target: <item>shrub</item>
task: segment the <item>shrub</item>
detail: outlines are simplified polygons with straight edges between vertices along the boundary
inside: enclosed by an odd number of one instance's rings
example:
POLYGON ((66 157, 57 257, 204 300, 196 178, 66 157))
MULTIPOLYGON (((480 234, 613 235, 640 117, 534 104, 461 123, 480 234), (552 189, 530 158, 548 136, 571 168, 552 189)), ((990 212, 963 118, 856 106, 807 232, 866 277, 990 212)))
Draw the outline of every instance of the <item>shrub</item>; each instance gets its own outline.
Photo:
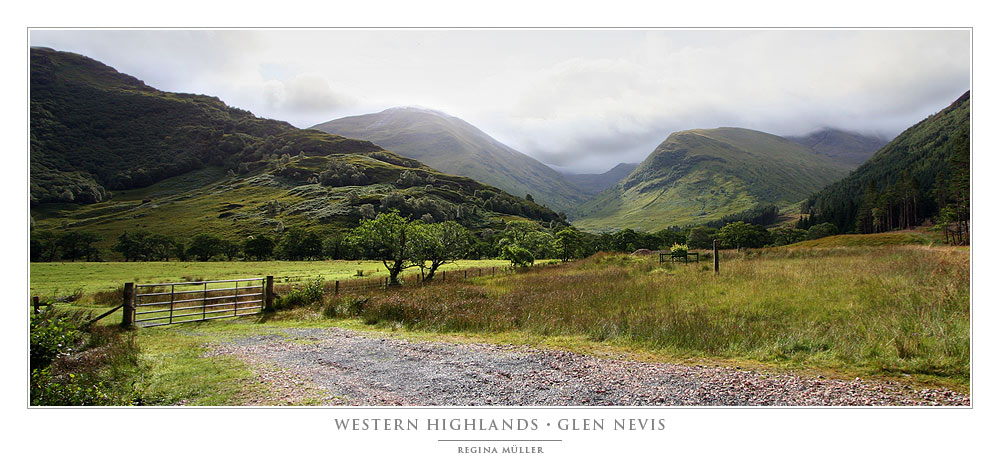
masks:
POLYGON ((677 257, 686 258, 688 253, 688 246, 680 244, 673 244, 670 249, 670 253, 672 257, 677 257))
POLYGON ((337 298, 331 298, 324 307, 322 312, 324 317, 329 318, 335 318, 342 314, 350 316, 361 316, 365 305, 371 298, 363 297, 359 297, 347 295, 337 298))
POLYGON ((322 277, 318 277, 303 286, 277 298, 274 303, 274 308, 277 310, 291 309, 297 307, 309 305, 321 300, 323 296, 323 281, 322 277))
POLYGON ((30 364, 32 369, 43 368, 47 366, 58 357, 69 352, 80 338, 80 332, 76 330, 72 321, 67 317, 55 315, 53 310, 47 310, 37 314, 32 314, 30 321, 30 364))
POLYGON ((30 405, 132 405, 141 402, 141 385, 144 381, 146 370, 140 360, 140 350, 134 334, 122 334, 116 327, 95 327, 86 331, 80 330, 78 326, 82 321, 80 317, 50 309, 31 317, 31 348, 30 405))
POLYGON ((92 376, 85 374, 76 374, 70 373, 61 377, 54 377, 48 368, 32 370, 30 380, 31 405, 71 406, 94 405, 104 404, 109 400, 110 394, 107 384, 94 380, 92 376))

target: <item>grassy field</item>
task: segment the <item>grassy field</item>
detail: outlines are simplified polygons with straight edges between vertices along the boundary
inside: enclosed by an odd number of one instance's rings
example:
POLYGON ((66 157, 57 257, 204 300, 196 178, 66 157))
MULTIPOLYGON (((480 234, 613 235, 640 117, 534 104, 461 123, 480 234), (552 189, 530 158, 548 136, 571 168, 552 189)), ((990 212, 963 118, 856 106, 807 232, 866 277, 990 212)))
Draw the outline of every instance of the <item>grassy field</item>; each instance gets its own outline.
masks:
POLYGON ((968 385, 970 364, 970 293, 968 249, 909 247, 884 247, 880 248, 778 249, 726 255, 720 276, 714 276, 708 264, 660 265, 653 260, 621 255, 600 255, 583 261, 517 275, 385 294, 366 304, 360 317, 372 324, 436 332, 499 332, 516 331, 544 336, 583 335, 589 340, 680 357, 720 358, 884 376, 913 375, 931 381, 968 385))
MULTIPOLYGON (((428 286, 337 296, 328 293, 321 302, 265 316, 136 330, 148 374, 142 379, 144 403, 235 405, 247 402, 302 403, 277 401, 274 391, 260 386, 243 363, 223 357, 205 357, 206 344, 249 334, 282 334, 280 328, 336 326, 425 340, 509 343, 555 348, 611 357, 800 371, 838 377, 884 378, 968 392, 970 371, 970 254, 967 248, 915 246, 882 246, 878 247, 788 248, 723 253, 720 276, 713 275, 710 264, 659 264, 653 259, 605 253, 569 264, 539 267, 527 272, 495 277, 453 279, 428 286), (360 296, 370 298, 366 304, 351 303, 360 296)), ((72 309, 97 313, 99 309, 84 302, 72 309)), ((118 322, 110 317, 101 324, 118 322)))
MULTIPOLYGON (((204 262, 74 262, 30 263, 30 295, 48 299, 70 295, 79 288, 87 295, 98 291, 115 289, 129 281, 140 283, 156 283, 260 277, 274 274, 277 283, 321 277, 325 280, 339 280, 354 279, 358 270, 364 271, 365 276, 380 277, 387 276, 386 270, 380 261, 262 261, 204 262)), ((510 262, 503 260, 462 260, 440 267, 442 271, 462 270, 470 268, 507 266, 510 262)), ((415 267, 406 273, 419 272, 415 267)))

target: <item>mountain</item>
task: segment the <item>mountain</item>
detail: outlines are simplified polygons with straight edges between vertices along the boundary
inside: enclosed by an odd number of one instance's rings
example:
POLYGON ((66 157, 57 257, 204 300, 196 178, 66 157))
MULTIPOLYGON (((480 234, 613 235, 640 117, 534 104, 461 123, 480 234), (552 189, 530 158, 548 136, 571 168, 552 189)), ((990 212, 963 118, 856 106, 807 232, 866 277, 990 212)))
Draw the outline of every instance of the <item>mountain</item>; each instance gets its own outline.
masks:
POLYGON ((775 135, 741 128, 718 128, 689 130, 673 133, 663 142, 631 173, 617 184, 576 209, 573 224, 585 230, 600 231, 629 228, 653 231, 668 227, 703 223, 764 204, 786 206, 799 202, 824 186, 847 175, 848 168, 814 152, 806 147, 775 135))
POLYGON ((564 173, 564 179, 579 190, 592 195, 596 195, 605 190, 613 186, 633 171, 639 165, 634 163, 620 163, 604 173, 596 174, 570 174, 564 173))
POLYGON ((946 108, 907 129, 881 149, 844 179, 826 187, 809 198, 802 211, 811 213, 815 222, 830 222, 837 225, 842 232, 856 231, 860 232, 873 231, 872 222, 876 215, 884 215, 890 222, 883 229, 900 227, 900 218, 915 225, 935 215, 942 206, 954 200, 953 194, 968 195, 968 169, 970 150, 970 93, 966 92, 946 108), (964 185, 961 176, 965 174, 964 185))
POLYGON ((886 145, 887 141, 879 137, 864 135, 832 128, 825 128, 802 136, 789 136, 785 138, 810 148, 818 153, 825 155, 836 161, 855 167, 862 164, 879 149, 886 145))
POLYGON ((371 141, 401 155, 421 161, 431 167, 447 173, 469 177, 522 197, 530 193, 536 201, 562 211, 582 202, 588 197, 568 183, 561 174, 538 161, 499 142, 464 120, 437 111, 415 108, 391 108, 378 113, 347 117, 319 124, 311 128, 334 134, 371 141))
POLYGON ((143 228, 181 238, 208 231, 228 236, 245 236, 259 232, 280 231, 288 226, 329 229, 353 227, 364 214, 395 208, 411 218, 454 219, 471 228, 502 228, 506 219, 562 221, 555 211, 471 179, 442 173, 415 160, 402 157, 375 144, 312 130, 300 130, 284 122, 259 118, 210 96, 162 92, 92 59, 80 55, 41 48, 31 48, 30 191, 33 229, 82 229, 98 233, 108 240, 127 230, 143 228))

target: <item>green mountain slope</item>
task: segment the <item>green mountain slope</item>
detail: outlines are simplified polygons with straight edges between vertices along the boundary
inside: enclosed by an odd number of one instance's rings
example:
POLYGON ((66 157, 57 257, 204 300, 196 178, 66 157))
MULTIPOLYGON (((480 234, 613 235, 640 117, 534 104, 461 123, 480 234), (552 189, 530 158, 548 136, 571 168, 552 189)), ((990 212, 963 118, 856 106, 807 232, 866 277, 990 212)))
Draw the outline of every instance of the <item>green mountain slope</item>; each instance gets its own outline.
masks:
MULTIPOLYGON (((968 166, 970 133, 970 93, 966 92, 948 107, 905 130, 844 179, 828 186, 809 198, 804 207, 806 212, 811 212, 817 222, 833 222, 844 232, 854 231, 866 193, 891 202, 904 197, 892 189, 905 182, 903 177, 911 178, 917 190, 915 215, 917 223, 935 215, 940 205, 947 200, 947 186, 951 173, 949 169, 954 155, 968 166)), ((879 203, 869 203, 863 219, 870 221, 870 210, 879 203)), ((897 227, 895 223, 890 228, 897 227)))
POLYGON ((435 111, 415 108, 392 108, 378 113, 347 117, 315 125, 313 129, 349 137, 368 140, 404 156, 416 159, 443 172, 469 177, 522 197, 530 193, 536 201, 564 212, 589 197, 568 183, 563 176, 542 163, 499 142, 464 120, 435 111))
POLYGON ((592 195, 596 195, 613 186, 633 171, 639 165, 634 163, 620 163, 604 173, 596 174, 564 174, 565 179, 576 188, 584 192, 592 195))
POLYGON ((473 228, 501 227, 506 219, 561 221, 557 212, 468 178, 444 174, 417 161, 401 157, 374 144, 312 130, 299 130, 284 122, 261 119, 209 97, 162 92, 87 57, 45 49, 32 49, 31 111, 31 181, 33 229, 81 229, 96 232, 107 240, 126 230, 143 228, 181 238, 208 231, 228 236, 243 236, 295 226, 329 229, 351 227, 366 213, 395 209, 415 219, 427 215, 437 221, 452 219, 473 228))
POLYGON ((847 175, 848 169, 800 145, 778 136, 742 128, 718 128, 690 130, 673 133, 662 143, 630 174, 614 187, 576 209, 574 224, 583 229, 595 231, 631 228, 652 231, 676 225, 680 226, 705 222, 764 203, 786 206, 796 203, 822 187, 847 175))
POLYGON ((878 150, 888 143, 884 139, 877 137, 864 135, 832 128, 825 128, 808 134, 804 136, 790 136, 786 138, 810 148, 818 153, 825 155, 838 162, 854 167, 862 164, 878 150))

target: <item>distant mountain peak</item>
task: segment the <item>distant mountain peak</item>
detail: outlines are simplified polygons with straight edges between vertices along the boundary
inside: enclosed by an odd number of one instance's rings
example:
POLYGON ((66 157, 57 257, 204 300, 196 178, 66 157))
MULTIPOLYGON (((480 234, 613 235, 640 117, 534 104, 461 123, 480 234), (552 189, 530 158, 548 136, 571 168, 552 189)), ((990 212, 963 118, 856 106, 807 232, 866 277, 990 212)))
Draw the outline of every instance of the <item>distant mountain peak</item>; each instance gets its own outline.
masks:
POLYGON ((311 128, 330 133, 371 141, 401 155, 416 159, 431 167, 450 174, 466 176, 496 187, 520 197, 531 194, 537 202, 565 211, 589 197, 568 183, 561 174, 542 163, 501 143, 478 128, 461 119, 437 110, 416 106, 402 106, 387 109, 377 113, 345 117, 316 125, 311 128))
POLYGON ((824 155, 838 162, 854 167, 863 163, 877 151, 889 142, 880 136, 867 135, 834 127, 825 127, 814 131, 802 136, 788 136, 787 139, 805 146, 820 154, 824 155))
POLYGON ((847 174, 848 168, 816 154, 808 148, 777 135, 738 127, 723 127, 712 129, 694 129, 675 132, 665 140, 640 164, 614 187, 608 189, 575 210, 573 223, 584 230, 601 231, 629 228, 653 231, 669 227, 703 223, 733 213, 741 212, 762 204, 789 205, 797 202, 847 174))

